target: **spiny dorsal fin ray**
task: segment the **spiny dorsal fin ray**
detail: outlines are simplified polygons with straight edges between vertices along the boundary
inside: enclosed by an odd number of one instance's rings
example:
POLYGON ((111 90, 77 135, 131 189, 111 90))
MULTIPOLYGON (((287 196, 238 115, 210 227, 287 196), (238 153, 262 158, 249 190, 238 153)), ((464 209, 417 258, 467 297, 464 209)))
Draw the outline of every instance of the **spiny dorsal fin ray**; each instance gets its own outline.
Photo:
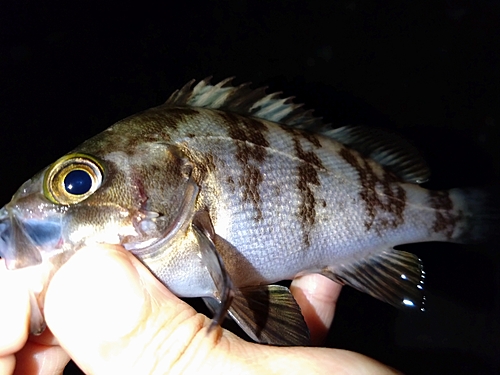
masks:
POLYGON ((407 306, 417 308, 424 310, 423 282, 425 275, 421 261, 418 257, 410 253, 393 249, 387 249, 373 256, 356 261, 344 264, 340 263, 334 266, 324 269, 321 273, 333 280, 348 285, 390 304, 400 308, 407 306))
POLYGON ((251 89, 249 83, 245 83, 238 86, 231 86, 233 77, 228 78, 214 85, 210 84, 211 76, 192 87, 196 80, 192 80, 179 90, 175 91, 166 102, 166 106, 184 106, 215 109, 231 112, 275 122, 289 127, 318 133, 335 140, 356 150, 365 156, 374 160, 390 170, 405 182, 421 183, 426 181, 430 174, 429 170, 424 160, 413 146, 395 135, 367 127, 355 126, 336 128, 322 122, 321 118, 314 117, 311 110, 304 110, 301 104, 292 103, 293 97, 285 98, 280 98, 280 92, 265 94, 266 87, 251 89))
POLYGON ((231 86, 232 77, 226 79, 214 85, 210 84, 211 76, 192 86, 196 80, 192 80, 179 90, 175 91, 166 102, 165 105, 170 106, 182 106, 197 107, 223 110, 270 121, 293 127, 308 128, 323 126, 321 119, 312 116, 312 110, 306 110, 302 109, 302 104, 297 104, 292 102, 293 97, 287 98, 280 98, 280 92, 265 94, 266 87, 252 89, 249 87, 250 83, 245 83, 238 86, 231 86))

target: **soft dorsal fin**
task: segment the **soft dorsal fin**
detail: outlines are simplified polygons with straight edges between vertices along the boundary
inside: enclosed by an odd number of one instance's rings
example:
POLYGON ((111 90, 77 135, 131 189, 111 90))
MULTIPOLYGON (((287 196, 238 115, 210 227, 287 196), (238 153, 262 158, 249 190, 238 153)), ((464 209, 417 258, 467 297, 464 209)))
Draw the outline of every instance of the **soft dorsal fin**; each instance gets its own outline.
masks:
POLYGON ((198 83, 192 87, 196 80, 192 80, 179 90, 175 91, 166 102, 166 106, 184 106, 222 110, 275 122, 290 127, 324 135, 352 148, 382 165, 406 182, 419 183, 425 182, 430 174, 428 167, 416 148, 396 135, 368 127, 356 126, 347 126, 339 128, 323 123, 321 119, 312 115, 313 110, 304 110, 301 104, 292 103, 293 97, 285 98, 280 98, 280 92, 265 94, 266 87, 251 89, 249 83, 245 83, 238 86, 231 86, 233 77, 228 78, 214 85, 210 84, 211 76, 198 83))
POLYGON ((430 171, 424 159, 416 148, 408 142, 395 134, 378 129, 364 126, 346 126, 335 129, 331 128, 319 129, 320 133, 336 140, 343 144, 352 148, 382 165, 406 182, 416 183, 420 184, 428 180, 430 175, 430 171))
POLYGON ((266 94, 266 87, 251 89, 249 83, 245 83, 238 86, 231 86, 233 77, 228 78, 215 85, 210 84, 210 76, 192 87, 196 80, 192 80, 179 90, 175 91, 166 102, 165 105, 172 106, 184 106, 217 109, 254 117, 298 128, 306 128, 322 126, 321 118, 312 117, 312 110, 307 110, 302 109, 303 104, 293 103, 292 98, 280 98, 281 92, 266 94))

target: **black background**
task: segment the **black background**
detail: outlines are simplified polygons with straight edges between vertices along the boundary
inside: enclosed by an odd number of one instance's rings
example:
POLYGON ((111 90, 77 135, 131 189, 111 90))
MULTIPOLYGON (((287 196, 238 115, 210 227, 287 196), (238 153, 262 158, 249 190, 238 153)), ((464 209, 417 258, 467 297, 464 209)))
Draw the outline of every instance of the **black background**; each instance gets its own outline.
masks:
MULTIPOLYGON (((191 79, 214 75, 214 82, 235 75, 237 83, 252 81, 254 87, 265 85, 272 91, 283 91, 334 124, 362 124, 385 127, 406 137, 422 151, 434 172, 428 188, 444 189, 459 186, 480 186, 499 180, 500 45, 499 40, 500 6, 497 1, 311 1, 303 1, 230 1, 163 2, 162 7, 139 2, 133 5, 80 2, 18 2, 0 5, 0 151, 1 201, 6 202, 23 181, 70 149, 123 117, 163 102, 175 90, 191 79)), ((427 312, 414 314, 396 309, 344 287, 333 327, 328 338, 327 346, 359 351, 410 374, 440 374, 499 373, 500 274, 496 243, 481 247, 434 243, 404 246, 419 255, 426 265, 427 312)))

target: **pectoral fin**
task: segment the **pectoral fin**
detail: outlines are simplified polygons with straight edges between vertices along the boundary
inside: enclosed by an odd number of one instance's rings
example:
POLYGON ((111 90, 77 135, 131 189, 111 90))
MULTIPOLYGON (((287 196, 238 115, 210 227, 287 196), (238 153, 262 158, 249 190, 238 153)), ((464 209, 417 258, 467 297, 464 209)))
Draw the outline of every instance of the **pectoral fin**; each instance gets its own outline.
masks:
POLYGON ((215 239, 216 235, 208 211, 198 211, 193 218, 192 225, 200 244, 202 260, 206 266, 216 286, 216 292, 215 299, 205 298, 203 299, 214 314, 212 326, 220 324, 224 318, 227 312, 250 337, 257 342, 275 345, 310 345, 309 331, 303 317, 299 307, 288 288, 277 285, 267 285, 247 287, 239 289, 234 288, 215 245, 215 239))
POLYGON ((214 315, 210 329, 220 324, 224 319, 231 304, 234 295, 232 282, 216 249, 213 239, 214 231, 208 213, 203 211, 195 214, 192 225, 199 242, 200 254, 202 261, 209 273, 215 285, 214 299, 219 303, 211 305, 214 315))
POLYGON ((228 313, 248 335, 254 340, 261 343, 284 346, 310 345, 309 330, 303 318, 300 308, 293 297, 289 289, 283 286, 275 285, 263 285, 243 288, 235 292, 234 298, 228 313))
POLYGON ((423 290, 423 280, 425 275, 421 261, 418 257, 413 254, 407 252, 395 250, 390 248, 368 258, 340 264, 323 269, 321 273, 333 280, 353 287, 374 297, 398 307, 414 307, 423 310, 424 301, 423 290))

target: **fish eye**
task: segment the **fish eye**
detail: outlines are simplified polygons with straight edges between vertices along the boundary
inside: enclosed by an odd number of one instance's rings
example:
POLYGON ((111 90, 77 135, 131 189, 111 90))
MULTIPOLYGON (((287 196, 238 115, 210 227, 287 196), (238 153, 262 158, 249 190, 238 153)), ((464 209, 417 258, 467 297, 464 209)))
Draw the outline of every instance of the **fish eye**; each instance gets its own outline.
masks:
POLYGON ((67 193, 77 195, 81 195, 87 193, 91 189, 92 185, 92 179, 89 173, 82 169, 74 169, 68 173, 64 179, 64 183, 65 189, 67 193))
POLYGON ((83 154, 71 154, 63 157, 50 166, 46 172, 44 178, 44 196, 54 203, 66 205, 78 203, 84 200, 94 193, 102 185, 103 173, 103 168, 101 162, 89 155, 83 154))

